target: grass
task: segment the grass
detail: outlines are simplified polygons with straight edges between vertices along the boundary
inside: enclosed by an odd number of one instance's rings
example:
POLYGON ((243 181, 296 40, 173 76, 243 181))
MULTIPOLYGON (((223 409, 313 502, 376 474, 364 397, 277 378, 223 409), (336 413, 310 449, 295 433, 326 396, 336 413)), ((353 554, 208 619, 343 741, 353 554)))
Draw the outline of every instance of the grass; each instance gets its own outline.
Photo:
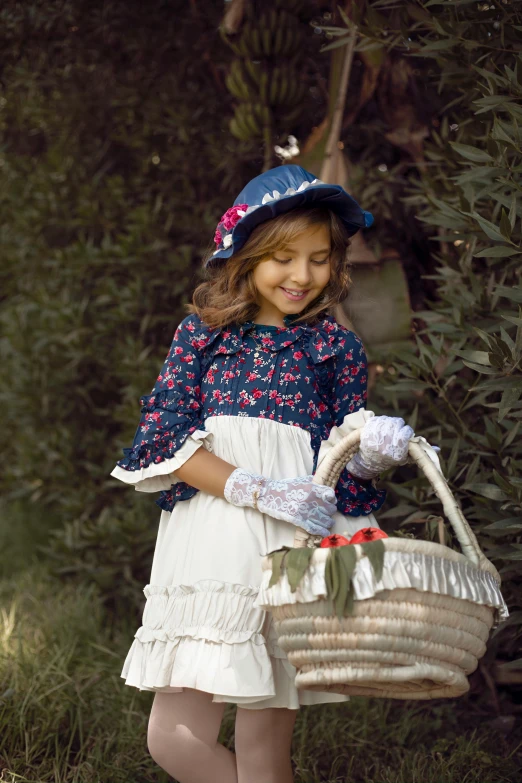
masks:
MULTIPOLYGON (((19 549, 19 559, 14 550, 3 550, 1 558, 4 564, 9 553, 10 573, 0 584, 0 780, 4 783, 149 783, 167 783, 172 780, 151 760, 146 747, 146 727, 153 694, 125 686, 119 674, 136 628, 135 620, 108 618, 93 586, 81 590, 50 577, 45 563, 19 549)), ((520 747, 512 736, 495 734, 479 712, 465 711, 465 700, 423 703, 354 699, 350 703, 301 708, 294 732, 293 751, 296 783, 517 783, 522 779, 520 747)), ((227 705, 219 740, 233 750, 234 705, 227 705)))

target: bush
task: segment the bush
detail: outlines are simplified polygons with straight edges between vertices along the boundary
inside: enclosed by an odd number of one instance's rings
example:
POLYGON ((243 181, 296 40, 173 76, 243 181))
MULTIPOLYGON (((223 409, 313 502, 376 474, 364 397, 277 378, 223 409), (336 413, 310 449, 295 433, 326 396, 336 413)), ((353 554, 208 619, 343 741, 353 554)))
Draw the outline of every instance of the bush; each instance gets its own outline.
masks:
MULTIPOLYGON (((522 660, 501 664, 519 654, 522 635, 522 483, 520 449, 522 373, 521 213, 519 175, 522 168, 521 138, 522 58, 520 51, 522 9, 515 4, 424 3, 396 8, 383 17, 380 12, 366 17, 368 24, 362 28, 361 47, 383 47, 419 66, 424 87, 438 94, 441 107, 424 147, 424 165, 419 164, 404 177, 405 162, 387 174, 385 188, 417 215, 429 237, 436 265, 435 274, 427 276, 434 287, 434 297, 415 313, 415 334, 410 347, 379 358, 382 364, 370 407, 379 412, 401 415, 430 442, 441 446, 441 464, 456 498, 486 554, 500 570, 504 594, 511 607, 512 617, 493 635, 488 656, 500 656, 494 675, 501 683, 522 666, 522 660)), ((419 531, 412 521, 440 514, 440 506, 423 477, 404 472, 388 474, 388 509, 378 516, 419 531)))
POLYGON ((57 573, 95 580, 108 600, 128 606, 129 593, 138 601, 149 571, 157 524, 157 505, 108 476, 132 438, 139 415, 139 398, 152 384, 169 348, 174 330, 183 317, 186 294, 196 283, 196 262, 211 238, 229 190, 243 186, 222 115, 229 99, 220 71, 213 63, 227 51, 216 32, 221 10, 209 5, 203 13, 183 2, 140 5, 118 2, 34 2, 6 2, 2 9, 2 83, 0 99, 2 255, 0 317, 0 401, 7 415, 2 434, 10 449, 1 476, 4 498, 25 506, 27 516, 58 520, 48 532, 46 554, 53 557, 57 573))

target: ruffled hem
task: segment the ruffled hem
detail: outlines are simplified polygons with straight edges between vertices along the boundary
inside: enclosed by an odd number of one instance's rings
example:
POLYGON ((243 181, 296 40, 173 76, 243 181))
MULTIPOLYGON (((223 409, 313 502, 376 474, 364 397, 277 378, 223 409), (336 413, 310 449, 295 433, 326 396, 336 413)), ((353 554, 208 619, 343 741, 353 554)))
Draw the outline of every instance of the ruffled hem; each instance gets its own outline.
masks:
POLYGON ((127 484, 135 485, 135 491, 152 492, 170 490, 171 486, 181 481, 170 475, 178 469, 207 441, 207 450, 213 450, 210 445, 213 439, 213 433, 198 429, 190 435, 172 457, 136 470, 128 470, 117 465, 110 475, 127 484))
POLYGON ((243 642, 211 641, 204 637, 205 629, 200 629, 200 636, 177 636, 166 641, 156 640, 145 642, 136 637, 129 651, 121 674, 127 684, 143 690, 158 690, 187 687, 215 694, 224 698, 247 697, 251 700, 261 700, 275 695, 274 679, 271 664, 265 647, 257 644, 251 639, 243 642))
MULTIPOLYGON (((123 448, 124 458, 116 462, 119 467, 130 472, 137 472, 152 465, 161 463, 175 456, 176 452, 180 450, 189 436, 199 429, 205 429, 201 420, 201 402, 186 391, 174 388, 156 389, 151 395, 144 396, 139 400, 142 406, 140 419, 131 448, 123 448)), ((199 387, 194 387, 193 392, 199 387)))
MULTIPOLYGON (((466 600, 495 609, 494 626, 508 618, 509 613, 498 584, 491 573, 478 569, 472 564, 419 553, 385 551, 382 577, 378 582, 367 556, 358 560, 353 578, 354 596, 356 600, 364 600, 373 597, 382 591, 406 588, 445 595, 466 600)), ((305 603, 328 597, 325 574, 327 556, 314 554, 314 560, 310 564, 295 592, 291 592, 287 574, 283 572, 277 584, 272 587, 268 587, 272 572, 270 566, 263 571, 262 581, 255 606, 266 609, 287 604, 305 603)))
POLYGON ((146 691, 179 692, 186 688, 193 688, 213 694, 213 701, 234 703, 246 708, 281 707, 295 709, 308 704, 346 701, 350 698, 340 694, 312 691, 297 691, 295 684, 296 669, 291 665, 279 644, 270 616, 253 605, 259 588, 208 580, 203 580, 191 586, 180 585, 168 586, 147 585, 144 589, 147 600, 143 616, 143 625, 138 630, 125 660, 121 675, 126 684, 146 691))

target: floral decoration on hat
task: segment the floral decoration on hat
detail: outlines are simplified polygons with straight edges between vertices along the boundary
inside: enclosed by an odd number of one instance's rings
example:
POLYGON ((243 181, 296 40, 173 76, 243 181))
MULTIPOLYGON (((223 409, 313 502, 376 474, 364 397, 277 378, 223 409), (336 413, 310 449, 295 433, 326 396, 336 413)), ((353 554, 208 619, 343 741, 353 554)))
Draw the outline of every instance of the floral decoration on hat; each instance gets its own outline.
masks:
POLYGON ((248 204, 239 204, 228 209, 221 218, 218 224, 214 237, 214 241, 218 248, 222 244, 224 248, 229 247, 232 243, 232 237, 231 232, 240 219, 246 215, 246 211, 248 208, 248 204), (223 228, 227 232, 224 236, 220 228, 223 228))

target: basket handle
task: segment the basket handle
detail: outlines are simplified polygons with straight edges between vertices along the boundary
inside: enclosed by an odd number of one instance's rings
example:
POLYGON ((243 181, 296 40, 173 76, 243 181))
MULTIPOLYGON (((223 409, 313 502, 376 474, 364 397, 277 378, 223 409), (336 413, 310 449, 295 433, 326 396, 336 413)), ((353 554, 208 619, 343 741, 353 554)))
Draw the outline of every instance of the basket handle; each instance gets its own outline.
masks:
MULTIPOLYGON (((438 471, 419 443, 410 441, 408 448, 408 455, 425 475, 442 504, 444 512, 452 527, 458 540, 464 555, 476 566, 488 569, 491 565, 483 553, 473 532, 457 503, 442 473, 438 471)), ((314 475, 313 481, 334 488, 342 471, 358 449, 363 428, 359 428, 344 437, 328 451, 314 475)), ((308 534, 303 528, 297 527, 293 547, 315 546, 322 537, 308 534)))

